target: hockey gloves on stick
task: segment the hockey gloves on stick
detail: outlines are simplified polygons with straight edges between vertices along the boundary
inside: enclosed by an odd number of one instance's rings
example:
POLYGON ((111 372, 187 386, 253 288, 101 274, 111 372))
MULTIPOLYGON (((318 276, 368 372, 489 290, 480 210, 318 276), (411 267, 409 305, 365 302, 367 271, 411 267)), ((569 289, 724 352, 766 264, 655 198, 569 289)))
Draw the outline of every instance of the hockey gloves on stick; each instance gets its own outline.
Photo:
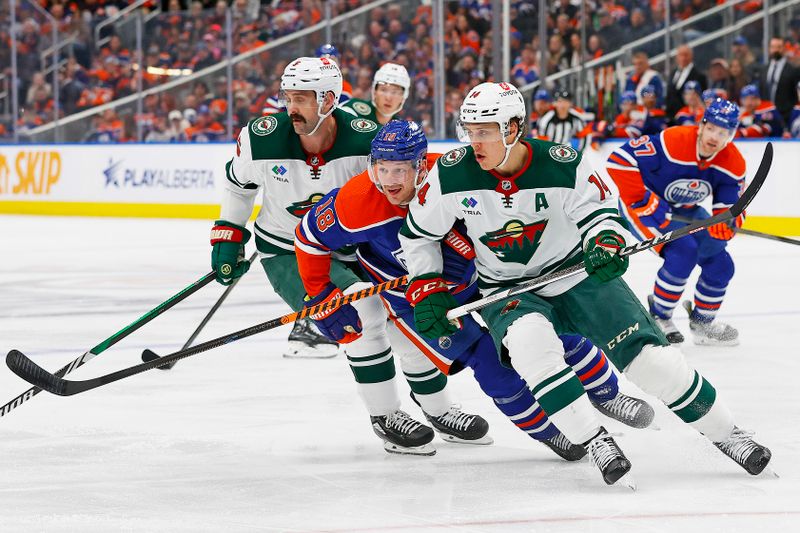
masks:
MULTIPOLYGON (((361 335, 362 328, 358 313, 352 305, 347 304, 332 310, 324 310, 309 316, 315 323, 319 329, 327 338, 340 343, 348 343, 358 339, 361 335)), ((314 297, 306 296, 304 304, 306 308, 329 302, 343 297, 342 291, 330 282, 321 293, 314 297)))
MULTIPOLYGON (((721 222, 717 224, 710 226, 707 231, 712 238, 719 240, 723 240, 727 241, 733 238, 735 234, 735 230, 742 227, 744 219, 744 213, 726 222, 721 222)), ((713 216, 725 210, 723 209, 713 209, 713 216)))
POLYGON ((245 228, 223 220, 218 220, 212 229, 211 236, 212 254, 211 258, 212 268, 216 274, 216 280, 223 285, 229 285, 248 271, 250 264, 244 256, 244 247, 252 234, 245 228))
POLYGON ((585 269, 590 275, 603 282, 609 281, 624 274, 628 267, 628 257, 621 257, 617 254, 626 245, 623 237, 617 233, 610 230, 604 230, 591 239, 584 253, 585 269))
POLYGON ((668 204, 662 200, 655 194, 646 189, 644 197, 641 201, 635 202, 629 206, 632 213, 637 216, 644 225, 652 227, 663 227, 670 223, 667 217, 671 210, 668 204))
POLYGON ((424 338, 435 339, 445 336, 450 336, 458 330, 457 326, 448 320, 446 315, 449 310, 458 307, 458 303, 450 293, 446 283, 439 273, 430 273, 413 278, 409 283, 406 292, 406 298, 414 308, 414 319, 417 330, 424 338))

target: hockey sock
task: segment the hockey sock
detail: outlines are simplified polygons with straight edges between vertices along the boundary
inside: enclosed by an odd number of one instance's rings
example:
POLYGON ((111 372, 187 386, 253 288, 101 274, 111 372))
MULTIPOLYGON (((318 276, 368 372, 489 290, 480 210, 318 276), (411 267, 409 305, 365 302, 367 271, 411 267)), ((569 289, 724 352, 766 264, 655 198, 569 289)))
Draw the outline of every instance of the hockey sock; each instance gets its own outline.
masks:
POLYGON ((526 386, 513 396, 508 398, 493 398, 495 404, 501 412, 507 416, 518 428, 536 440, 543 441, 553 437, 558 433, 557 426, 553 425, 526 386))
POLYGON ((565 361, 577 375, 589 397, 594 402, 600 403, 613 399, 619 392, 618 377, 609 363, 604 353, 586 338, 578 336, 565 336, 561 336, 565 352, 565 361))
POLYGON ((445 387, 447 383, 447 377, 435 367, 429 370, 417 373, 410 373, 404 369, 404 375, 416 399, 426 414, 436 417, 442 415, 449 409, 453 402, 445 387))
POLYGON ((393 355, 390 348, 375 354, 365 355, 354 355, 347 352, 347 359, 356 382, 358 391, 370 415, 376 416, 389 414, 400 407, 400 403, 394 379, 396 374, 393 355))
POLYGON ((662 266, 658 271, 653 291, 653 302, 650 310, 653 315, 663 319, 670 319, 682 295, 689 278, 681 278, 669 273, 666 269, 666 266, 662 266))
POLYGON ((720 287, 716 286, 704 279, 702 274, 698 281, 695 289, 694 308, 691 315, 691 319, 702 322, 710 322, 714 320, 720 308, 726 292, 727 286, 720 287))

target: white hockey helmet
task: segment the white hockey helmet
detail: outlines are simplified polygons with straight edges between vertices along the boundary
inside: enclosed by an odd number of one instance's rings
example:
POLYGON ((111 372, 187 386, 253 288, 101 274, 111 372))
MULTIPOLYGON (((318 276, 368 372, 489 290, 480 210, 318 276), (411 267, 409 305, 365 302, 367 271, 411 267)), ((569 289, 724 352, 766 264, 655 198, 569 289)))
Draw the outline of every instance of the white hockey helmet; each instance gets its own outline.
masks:
POLYGON ((526 121, 526 110, 524 100, 520 92, 514 85, 504 82, 499 83, 485 82, 474 87, 468 94, 461 105, 457 127, 458 139, 463 142, 470 142, 474 141, 465 127, 466 124, 495 123, 499 126, 499 138, 487 139, 481 139, 486 142, 502 141, 506 151, 504 159, 498 166, 502 166, 507 161, 510 151, 524 134, 526 121), (510 123, 513 118, 518 119, 518 132, 514 140, 508 145, 505 139, 510 133, 510 123))
POLYGON ((329 116, 337 106, 342 92, 343 76, 336 62, 326 57, 319 58, 309 57, 301 57, 287 64, 281 77, 280 85, 282 105, 286 107, 283 92, 289 90, 309 90, 315 92, 318 106, 318 115, 319 119, 316 125, 308 135, 313 135, 323 120, 329 116), (327 113, 322 112, 325 96, 329 91, 334 94, 333 105, 327 113))
POLYGON ((409 95, 411 82, 407 69, 402 65, 394 63, 386 63, 377 70, 374 76, 372 88, 373 92, 373 102, 374 100, 374 91, 379 84, 392 84, 402 87, 404 91, 403 100, 404 104, 409 95))

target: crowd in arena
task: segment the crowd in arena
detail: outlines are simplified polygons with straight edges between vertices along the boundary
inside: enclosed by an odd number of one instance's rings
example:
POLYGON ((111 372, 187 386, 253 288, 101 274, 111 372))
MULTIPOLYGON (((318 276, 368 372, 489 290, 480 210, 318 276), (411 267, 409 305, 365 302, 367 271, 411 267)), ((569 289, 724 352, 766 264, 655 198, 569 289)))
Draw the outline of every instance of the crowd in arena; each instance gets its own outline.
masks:
MULTIPOLYGON (((61 50, 66 59, 58 70, 59 108, 61 117, 102 105, 220 63, 226 56, 226 11, 229 7, 234 57, 324 20, 324 0, 281 0, 262 3, 257 0, 167 1, 162 13, 145 18, 141 78, 131 32, 116 32, 114 24, 103 27, 96 42, 95 27, 131 2, 107 0, 40 2, 58 23, 61 36, 71 35, 71 45, 61 50)), ((791 111, 797 100, 796 69, 800 61, 800 19, 792 21, 790 34, 776 41, 781 47, 780 91, 775 95, 770 64, 758 60, 743 33, 723 55, 694 63, 691 49, 678 50, 677 65, 692 63, 691 76, 681 69, 667 80, 649 66, 649 57, 659 51, 646 46, 633 55, 634 70, 626 86, 615 86, 606 100, 597 102, 585 117, 583 136, 594 141, 624 133, 649 131, 660 123, 678 123, 687 80, 699 82, 699 98, 689 96, 686 104, 697 114, 704 90, 713 89, 748 108, 757 127, 746 130, 745 135, 800 135, 791 125, 791 111), (776 103, 782 123, 762 127, 767 101, 776 103)), ((580 39, 580 3, 563 0, 548 2, 548 36, 541 41, 538 34, 538 0, 511 1, 511 70, 508 79, 519 87, 538 81, 542 73, 552 74, 598 57, 634 39, 645 36, 664 26, 664 2, 640 0, 604 0, 587 2, 588 27, 586 44, 580 39), (539 46, 547 46, 547 65, 539 67, 539 46)), ((355 98, 370 99, 373 74, 384 62, 404 65, 411 75, 413 91, 403 112, 433 132, 433 66, 432 13, 429 3, 397 1, 371 10, 364 20, 363 32, 334 42, 339 64, 355 98)), ((82 141, 93 142, 157 141, 162 142, 203 142, 228 140, 228 81, 224 68, 209 77, 184 85, 180 89, 146 96, 141 114, 129 107, 95 114, 82 141)), ((41 52, 50 45, 50 21, 24 1, 18 6, 16 31, 12 35, 7 4, 0 9, 0 71, 10 80, 10 41, 16 38, 20 113, 16 125, 23 140, 27 132, 54 119, 55 107, 52 75, 45 72, 41 52)), ((445 3, 446 136, 454 137, 454 117, 468 88, 495 78, 492 68, 491 0, 460 0, 445 3)), ((235 63, 231 85, 233 134, 251 118, 276 110, 279 79, 290 53, 264 52, 235 63)), ((670 4, 673 21, 685 19, 717 4, 712 0, 672 0, 670 4)), ((332 0, 329 11, 335 16, 366 4, 368 0, 332 0)), ((531 103, 535 118, 551 103, 541 90, 531 103)), ((324 42, 322 31, 309 36, 307 55, 324 42)), ((693 25, 694 32, 710 31, 720 22, 712 17, 704 24, 693 25)), ((760 2, 744 2, 735 8, 749 12, 760 8, 760 2)), ((10 119, 0 123, 0 137, 10 137, 10 119)), ((146 13, 157 7, 155 1, 140 8, 146 13)))

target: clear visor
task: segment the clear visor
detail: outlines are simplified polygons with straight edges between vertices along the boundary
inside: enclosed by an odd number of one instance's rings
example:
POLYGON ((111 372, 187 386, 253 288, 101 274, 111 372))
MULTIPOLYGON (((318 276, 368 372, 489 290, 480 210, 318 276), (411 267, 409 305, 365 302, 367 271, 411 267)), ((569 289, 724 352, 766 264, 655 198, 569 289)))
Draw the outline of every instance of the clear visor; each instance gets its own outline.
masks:
POLYGON ((502 141, 505 138, 501 131, 498 123, 465 123, 458 119, 456 126, 457 136, 459 141, 467 143, 489 143, 502 141))
POLYGON ((281 89, 279 92, 278 102, 281 107, 285 109, 292 103, 297 107, 303 108, 314 109, 318 109, 318 103, 316 97, 316 93, 313 91, 285 90, 281 89))
POLYGON ((399 161, 387 160, 375 158, 370 154, 368 162, 368 173, 371 180, 382 192, 388 189, 392 189, 408 185, 415 186, 420 179, 424 177, 424 173, 419 172, 422 168, 426 168, 421 160, 399 161))

